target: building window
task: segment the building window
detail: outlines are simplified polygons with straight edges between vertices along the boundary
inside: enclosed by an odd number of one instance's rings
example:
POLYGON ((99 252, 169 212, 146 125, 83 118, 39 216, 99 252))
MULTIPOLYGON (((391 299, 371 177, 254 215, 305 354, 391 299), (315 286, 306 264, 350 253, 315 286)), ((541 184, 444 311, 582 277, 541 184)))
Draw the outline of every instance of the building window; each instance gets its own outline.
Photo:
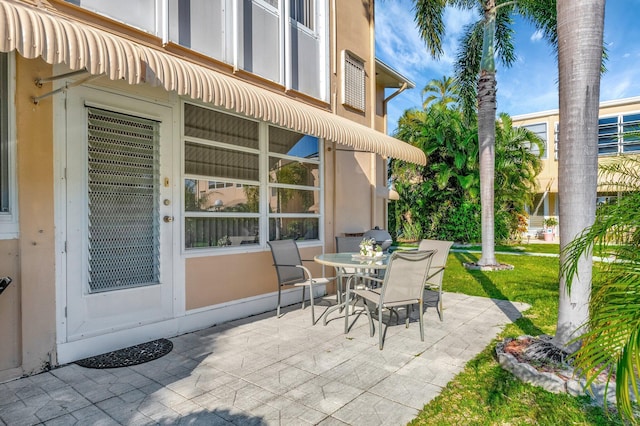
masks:
POLYGON ((290 9, 291 19, 308 28, 312 31, 314 31, 314 15, 315 17, 314 6, 315 0, 290 0, 290 9))
POLYGON ((557 121, 554 125, 554 158, 557 162, 558 158, 558 151, 559 131, 559 124, 557 121))
POLYGON ((640 152, 640 113, 631 113, 613 116, 599 118, 598 140, 598 155, 604 155, 631 154, 640 152))
POLYGON ((207 248, 226 248, 234 246, 263 246, 266 240, 294 238, 300 240, 319 240, 319 207, 321 197, 319 149, 320 142, 317 138, 191 104, 184 104, 184 243, 187 250, 207 248))
POLYGON ((18 234, 16 189, 15 180, 15 166, 14 121, 13 92, 14 72, 11 54, 0 53, 0 238, 16 238, 18 234))
POLYGON ((343 78, 342 103, 346 106, 353 108, 359 111, 365 111, 365 70, 363 61, 349 52, 343 50, 343 78))
MULTIPOLYGON (((523 125, 522 127, 527 129, 532 132, 537 136, 543 141, 543 152, 541 158, 546 160, 547 156, 547 149, 548 145, 547 140, 547 123, 537 123, 535 124, 523 125)), ((529 150, 536 155, 539 155, 540 153, 537 145, 532 145, 529 150)))
POLYGON ((307 136, 296 132, 269 126, 269 184, 271 196, 269 198, 269 240, 287 239, 306 240, 319 240, 320 202, 320 180, 319 141, 316 137, 307 136))

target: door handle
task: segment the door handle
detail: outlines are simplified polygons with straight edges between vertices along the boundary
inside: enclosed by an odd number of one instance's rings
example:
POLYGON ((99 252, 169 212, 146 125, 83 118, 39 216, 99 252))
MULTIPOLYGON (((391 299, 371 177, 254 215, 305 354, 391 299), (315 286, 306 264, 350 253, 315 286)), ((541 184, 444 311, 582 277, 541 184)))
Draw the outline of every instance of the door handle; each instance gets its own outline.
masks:
POLYGON ((170 223, 174 221, 174 217, 172 216, 164 216, 164 218, 163 219, 165 223, 170 223))

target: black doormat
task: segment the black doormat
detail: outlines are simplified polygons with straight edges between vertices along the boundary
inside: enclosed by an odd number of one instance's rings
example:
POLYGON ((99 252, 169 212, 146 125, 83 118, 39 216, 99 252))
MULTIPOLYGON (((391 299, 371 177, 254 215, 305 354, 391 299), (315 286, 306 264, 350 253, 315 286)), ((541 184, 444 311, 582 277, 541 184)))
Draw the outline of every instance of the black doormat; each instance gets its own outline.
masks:
POLYGON ((172 342, 166 338, 156 340, 91 357, 76 361, 75 364, 88 368, 102 369, 123 367, 140 364, 162 357, 171 351, 173 347, 172 342))

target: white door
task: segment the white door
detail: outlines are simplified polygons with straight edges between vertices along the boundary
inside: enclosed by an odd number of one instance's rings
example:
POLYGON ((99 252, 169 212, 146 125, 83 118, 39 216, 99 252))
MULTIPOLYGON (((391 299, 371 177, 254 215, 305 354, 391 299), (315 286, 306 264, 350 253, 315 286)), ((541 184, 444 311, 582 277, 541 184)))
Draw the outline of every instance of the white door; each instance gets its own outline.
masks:
POLYGON ((173 201, 171 195, 171 156, 172 118, 170 108, 89 88, 79 88, 69 93, 66 112, 66 212, 67 342, 75 341, 156 322, 173 317, 172 238, 173 201))

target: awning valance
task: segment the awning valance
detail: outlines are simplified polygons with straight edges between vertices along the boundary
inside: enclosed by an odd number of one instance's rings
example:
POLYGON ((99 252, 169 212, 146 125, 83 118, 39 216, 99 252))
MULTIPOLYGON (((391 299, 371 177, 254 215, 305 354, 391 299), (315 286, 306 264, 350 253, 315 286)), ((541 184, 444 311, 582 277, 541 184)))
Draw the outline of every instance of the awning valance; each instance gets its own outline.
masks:
POLYGON ((146 82, 163 87, 168 90, 283 127, 343 144, 358 150, 368 151, 422 165, 427 162, 423 151, 406 143, 327 111, 257 86, 229 75, 213 70, 174 55, 166 51, 150 47, 80 22, 74 21, 49 10, 10 0, 0 0, 0 52, 16 51, 26 58, 42 57, 49 64, 65 64, 72 70, 85 69, 92 75, 104 74, 112 80, 123 80, 131 84, 146 82))

